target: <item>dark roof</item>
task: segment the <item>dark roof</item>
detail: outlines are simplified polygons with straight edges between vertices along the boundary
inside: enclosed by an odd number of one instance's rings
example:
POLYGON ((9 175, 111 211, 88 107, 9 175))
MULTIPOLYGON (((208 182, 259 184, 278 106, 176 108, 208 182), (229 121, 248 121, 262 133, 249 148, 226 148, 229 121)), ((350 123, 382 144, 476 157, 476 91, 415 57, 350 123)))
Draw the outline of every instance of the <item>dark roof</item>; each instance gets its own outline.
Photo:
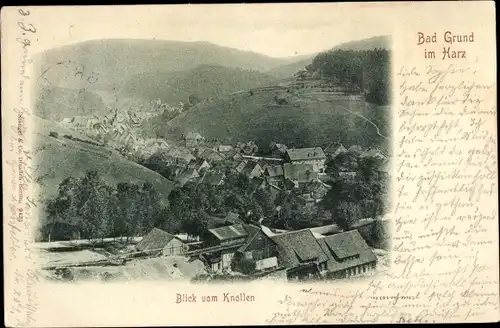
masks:
POLYGON ((135 248, 140 251, 145 251, 156 250, 161 251, 159 250, 163 248, 173 239, 177 237, 169 233, 157 228, 153 228, 148 234, 144 236, 142 240, 137 244, 136 244, 135 248))
POLYGON ((188 168, 177 176, 175 179, 176 184, 182 187, 183 186, 189 181, 194 178, 196 178, 200 176, 196 170, 192 168, 188 168))
MULTIPOLYGON (((197 158, 199 159, 192 160, 188 165, 189 168, 193 168, 194 169, 199 170, 201 167, 206 161, 206 160, 202 158, 197 158)), ((208 162, 207 163, 208 165, 208 162)))
POLYGON ((245 225, 245 228, 248 233, 248 236, 244 244, 237 250, 240 252, 244 253, 254 239, 261 231, 261 229, 255 226, 251 225, 245 225))
POLYGON ((271 239, 278 245, 279 258, 283 266, 290 268, 299 266, 300 264, 313 261, 324 262, 328 260, 328 258, 310 230, 306 229, 307 230, 302 230, 279 234, 272 236, 271 239))
POLYGON ((249 234, 248 233, 245 229, 242 224, 238 224, 236 225, 226 226, 217 228, 209 229, 209 233, 210 232, 218 239, 222 241, 223 240, 245 237, 249 234))
POLYGON ((265 173, 270 177, 284 176, 283 175, 284 173, 281 165, 276 165, 272 166, 268 166, 265 173))
POLYGON ((237 150, 235 149, 233 149, 227 152, 224 152, 225 159, 226 158, 232 158, 236 157, 239 158, 243 158, 242 154, 237 150))
POLYGON ((226 226, 227 224, 226 220, 223 218, 212 216, 211 216, 209 221, 208 224, 208 229, 211 229, 216 228, 222 226, 226 226))
POLYGON ((316 147, 314 148, 310 148, 288 149, 286 153, 290 159, 291 160, 293 161, 300 160, 325 159, 326 157, 323 151, 320 147, 316 147))
POLYGON ((373 262, 377 260, 376 256, 367 244, 366 242, 357 230, 353 230, 332 235, 319 239, 318 241, 325 253, 328 255, 329 259, 327 263, 327 269, 333 272, 373 262), (342 261, 339 260, 356 255, 358 256, 353 259, 342 261))

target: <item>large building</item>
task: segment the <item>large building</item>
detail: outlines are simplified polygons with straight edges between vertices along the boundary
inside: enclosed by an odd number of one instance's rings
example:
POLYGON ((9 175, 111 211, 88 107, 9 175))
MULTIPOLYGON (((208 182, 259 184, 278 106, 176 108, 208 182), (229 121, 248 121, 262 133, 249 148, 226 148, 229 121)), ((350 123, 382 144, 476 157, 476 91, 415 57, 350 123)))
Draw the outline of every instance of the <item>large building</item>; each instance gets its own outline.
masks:
POLYGON ((315 278, 320 279, 322 273, 326 271, 327 265, 328 257, 318 243, 313 234, 309 229, 301 230, 278 234, 271 236, 271 239, 277 244, 278 260, 279 266, 287 269, 287 278, 290 280, 305 280, 315 278))
POLYGON ((292 149, 288 149, 285 154, 285 161, 289 163, 296 164, 311 164, 314 172, 324 172, 326 156, 322 149, 319 146, 314 148, 306 148, 292 149))
POLYGON ((214 272, 221 272, 225 270, 229 270, 231 267, 232 260, 237 249, 245 243, 248 233, 244 226, 241 224, 226 226, 210 229, 203 237, 204 243, 203 248, 212 248, 216 250, 203 256, 210 270, 214 272))
POLYGON ((294 231, 270 235, 270 238, 277 244, 278 260, 279 267, 287 269, 288 280, 325 279, 335 279, 348 277, 361 274, 373 269, 376 267, 377 257, 357 230, 337 233, 328 236, 324 236, 309 229, 294 231))
POLYGON ((157 228, 153 228, 135 247, 138 251, 146 253, 153 255, 161 256, 178 255, 182 255, 188 251, 188 245, 183 242, 175 236, 169 233, 157 228))
POLYGON ((371 270, 375 269, 377 260, 376 256, 358 231, 359 230, 353 230, 331 235, 317 240, 323 250, 328 255, 326 278, 344 278, 364 273, 371 270))
POLYGON ((258 271, 270 270, 278 268, 278 254, 276 244, 267 236, 263 232, 259 227, 248 225, 245 227, 249 234, 245 242, 237 251, 235 255, 236 259, 243 259, 250 260, 255 262, 255 270, 258 271))

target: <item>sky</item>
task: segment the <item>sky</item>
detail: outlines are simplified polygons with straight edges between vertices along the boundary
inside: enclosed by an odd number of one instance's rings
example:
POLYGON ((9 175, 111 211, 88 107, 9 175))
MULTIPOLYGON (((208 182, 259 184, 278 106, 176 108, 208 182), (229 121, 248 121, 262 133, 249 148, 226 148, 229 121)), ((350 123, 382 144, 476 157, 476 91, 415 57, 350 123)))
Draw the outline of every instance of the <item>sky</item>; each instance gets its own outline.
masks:
POLYGON ((37 28, 37 40, 33 50, 40 51, 67 44, 95 39, 112 38, 121 38, 158 39, 184 41, 204 41, 224 46, 261 53, 273 57, 285 57, 297 55, 305 55, 331 48, 341 43, 381 35, 390 35, 392 28, 377 12, 383 10, 383 6, 366 3, 358 3, 354 11, 352 4, 299 4, 209 5, 136 6, 34 7, 30 8, 30 18, 37 28))

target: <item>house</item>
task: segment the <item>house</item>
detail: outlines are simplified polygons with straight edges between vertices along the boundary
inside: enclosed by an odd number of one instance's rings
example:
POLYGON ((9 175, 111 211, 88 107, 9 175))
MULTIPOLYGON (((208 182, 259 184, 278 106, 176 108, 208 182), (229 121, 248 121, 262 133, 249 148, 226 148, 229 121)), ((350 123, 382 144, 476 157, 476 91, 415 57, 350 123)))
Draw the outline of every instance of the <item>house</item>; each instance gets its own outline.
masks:
POLYGON ((185 165, 195 159, 195 158, 187 149, 179 148, 173 148, 166 150, 162 150, 157 153, 158 154, 171 164, 174 164, 185 165))
POLYGON ((176 186, 181 187, 182 187, 188 182, 200 177, 198 171, 192 168, 188 168, 188 169, 176 176, 175 180, 176 186))
POLYGON ((313 278, 320 278, 327 271, 327 262, 329 258, 320 245, 313 234, 309 229, 300 230, 273 235, 270 237, 277 246, 278 258, 278 265, 287 268, 287 276, 289 280, 301 280, 313 278))
POLYGON ((233 165, 232 170, 237 173, 241 173, 246 166, 247 165, 247 161, 245 160, 240 160, 242 161, 238 161, 233 165))
POLYGON ((230 160, 240 161, 244 159, 243 155, 237 150, 236 149, 232 149, 232 150, 223 153, 225 158, 225 159, 230 160))
POLYGON ((245 175, 250 179, 252 179, 256 177, 260 177, 262 175, 263 171, 261 167, 258 163, 252 162, 248 162, 241 172, 241 173, 245 175))
POLYGON ((335 145, 334 145, 325 149, 325 154, 329 156, 329 157, 333 159, 339 155, 347 152, 347 149, 341 144, 337 144, 335 145))
POLYGON ((220 186, 224 184, 225 175, 223 173, 211 172, 205 172, 203 176, 201 178, 201 183, 207 184, 213 186, 220 186))
POLYGON ((352 146, 348 148, 348 152, 352 154, 359 155, 363 152, 362 148, 358 145, 352 145, 352 146))
POLYGON ((234 149, 233 148, 231 145, 219 145, 215 147, 214 146, 214 150, 218 151, 219 152, 228 152, 234 149))
POLYGON ((199 134, 200 133, 192 132, 188 132, 184 137, 185 142, 187 147, 192 147, 197 145, 205 140, 206 139, 199 134))
POLYGON ((215 272, 221 272, 225 270, 229 270, 236 250, 242 245, 243 245, 248 235, 248 232, 242 224, 238 224, 234 225, 226 226, 210 229, 203 235, 204 249, 209 247, 215 250, 203 256, 204 257, 210 269, 215 272))
POLYGON ((283 168, 281 165, 275 165, 273 166, 269 166, 265 169, 264 174, 265 177, 268 183, 274 185, 279 186, 283 183, 284 179, 284 175, 283 168))
POLYGON ((237 249, 235 256, 236 260, 244 258, 245 259, 255 261, 256 267, 255 266, 256 271, 260 271, 278 268, 278 253, 276 244, 258 227, 251 225, 247 225, 246 228, 249 234, 244 244, 237 249))
POLYGON ((350 172, 338 172, 338 174, 339 178, 345 181, 354 181, 356 177, 357 174, 358 173, 349 171, 350 172))
POLYGON ((324 172, 324 169, 326 157, 323 151, 319 146, 314 148, 288 149, 285 154, 285 161, 292 164, 311 164, 314 172, 324 172))
POLYGON ((236 244, 243 244, 243 243, 248 235, 248 233, 242 224, 234 224, 236 225, 225 226, 211 229, 210 228, 203 238, 205 247, 222 246, 226 246, 236 244))
POLYGON ((225 218, 224 219, 226 223, 231 224, 240 224, 244 223, 241 219, 239 215, 239 214, 229 211, 225 218))
POLYGON ((372 148, 363 152, 359 157, 362 158, 372 158, 380 160, 386 160, 387 158, 383 152, 378 149, 374 148, 372 148))
POLYGON ((139 243, 135 245, 136 251, 144 252, 149 254, 158 256, 181 255, 188 251, 188 245, 187 245, 174 235, 157 228, 153 228, 139 243))
POLYGON ((375 269, 377 261, 377 257, 357 230, 352 230, 331 235, 317 240, 319 244, 328 257, 326 278, 331 278, 335 279, 348 277, 361 274, 371 270, 375 269))
POLYGON ((200 172, 205 169, 209 169, 211 167, 209 163, 204 159, 202 158, 198 158, 200 159, 196 159, 190 162, 187 166, 189 169, 193 169, 199 172, 200 172))
POLYGON ((224 156, 221 154, 209 148, 205 148, 199 152, 198 157, 207 161, 208 163, 219 162, 223 160, 224 160, 224 156))
POLYGON ((313 164, 298 164, 284 163, 283 166, 284 178, 291 181, 298 186, 298 184, 310 183, 318 180, 318 172, 313 171, 313 164))

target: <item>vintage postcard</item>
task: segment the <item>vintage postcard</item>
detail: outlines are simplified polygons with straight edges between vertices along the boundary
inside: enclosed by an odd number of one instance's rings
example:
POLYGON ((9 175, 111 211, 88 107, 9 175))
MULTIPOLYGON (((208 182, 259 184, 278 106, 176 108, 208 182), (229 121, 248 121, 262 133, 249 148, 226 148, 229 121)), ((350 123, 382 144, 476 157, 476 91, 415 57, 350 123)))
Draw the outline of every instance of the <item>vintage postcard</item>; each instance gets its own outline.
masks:
POLYGON ((496 47, 494 2, 420 2, 130 6, 4 7, 1 13, 3 219, 4 233, 5 324, 10 327, 172 326, 491 322, 500 320, 499 282, 496 47))

